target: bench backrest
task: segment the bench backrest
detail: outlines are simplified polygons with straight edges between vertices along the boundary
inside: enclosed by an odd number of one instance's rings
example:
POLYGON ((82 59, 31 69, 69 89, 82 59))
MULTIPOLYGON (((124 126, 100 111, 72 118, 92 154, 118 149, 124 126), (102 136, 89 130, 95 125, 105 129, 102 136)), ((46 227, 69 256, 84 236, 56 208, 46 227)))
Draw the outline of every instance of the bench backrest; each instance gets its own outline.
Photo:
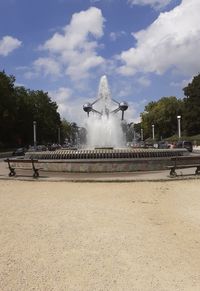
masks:
POLYGON ((200 156, 179 156, 175 157, 172 157, 171 160, 172 161, 176 163, 177 164, 200 164, 200 156))
POLYGON ((3 161, 7 162, 22 163, 36 163, 39 161, 36 159, 12 159, 8 158, 10 159, 6 159, 3 161))

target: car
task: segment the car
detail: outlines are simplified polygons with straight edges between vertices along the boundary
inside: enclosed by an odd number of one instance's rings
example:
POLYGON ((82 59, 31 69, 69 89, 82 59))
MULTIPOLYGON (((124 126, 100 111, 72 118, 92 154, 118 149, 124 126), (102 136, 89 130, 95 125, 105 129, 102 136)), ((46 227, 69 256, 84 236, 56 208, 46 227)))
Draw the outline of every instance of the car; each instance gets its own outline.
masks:
POLYGON ((58 144, 53 143, 53 144, 48 145, 48 150, 50 151, 54 151, 61 148, 61 146, 62 145, 58 144))
POLYGON ((159 141, 158 144, 158 149, 166 149, 170 148, 170 144, 169 146, 168 142, 164 141, 159 141))
POLYGON ((175 147, 178 148, 185 148, 190 152, 194 151, 193 150, 193 146, 191 141, 178 141, 175 147))
POLYGON ((26 149, 22 147, 23 148, 17 148, 14 152, 13 150, 12 156, 24 156, 26 151, 26 149))
POLYGON ((145 147, 148 148, 154 148, 154 144, 151 142, 145 142, 145 147))
POLYGON ((47 149, 48 148, 44 145, 37 145, 36 150, 39 151, 46 151, 47 149))
POLYGON ((28 151, 29 152, 35 152, 36 150, 37 149, 33 146, 29 146, 28 151))
POLYGON ((46 151, 47 149, 48 148, 44 145, 37 145, 36 147, 34 146, 29 146, 28 151, 29 152, 42 151, 46 151))

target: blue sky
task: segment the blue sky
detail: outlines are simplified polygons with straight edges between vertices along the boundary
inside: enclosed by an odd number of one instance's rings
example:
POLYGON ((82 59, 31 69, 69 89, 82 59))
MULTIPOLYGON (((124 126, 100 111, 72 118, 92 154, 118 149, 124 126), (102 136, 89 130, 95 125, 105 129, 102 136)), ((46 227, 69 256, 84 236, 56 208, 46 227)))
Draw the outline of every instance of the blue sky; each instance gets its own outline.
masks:
POLYGON ((52 99, 58 103, 60 115, 70 121, 75 121, 81 126, 84 115, 82 105, 86 102, 96 99, 100 77, 105 74, 107 75, 113 98, 121 101, 126 100, 129 104, 129 109, 126 115, 128 121, 138 122, 146 104, 153 100, 157 100, 164 96, 172 96, 183 97, 182 88, 190 82, 193 76, 200 72, 200 23, 199 18, 200 0, 28 0, 0 0, 0 69, 16 76, 16 85, 22 85, 31 89, 41 89, 48 92, 52 99))

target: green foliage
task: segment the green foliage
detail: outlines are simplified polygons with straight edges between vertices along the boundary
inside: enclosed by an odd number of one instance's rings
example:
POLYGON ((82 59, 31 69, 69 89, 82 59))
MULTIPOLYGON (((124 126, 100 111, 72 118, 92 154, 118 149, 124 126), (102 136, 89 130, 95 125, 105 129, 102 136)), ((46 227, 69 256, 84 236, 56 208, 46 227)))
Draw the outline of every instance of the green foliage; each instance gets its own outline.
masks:
POLYGON ((170 97, 164 97, 157 101, 151 102, 145 106, 145 111, 141 114, 142 124, 143 125, 141 125, 144 130, 144 136, 145 138, 152 137, 152 125, 154 125, 155 133, 155 137, 158 139, 165 138, 174 134, 177 132, 177 115, 182 115, 182 113, 184 105, 183 100, 177 99, 176 97, 172 96, 170 97))
POLYGON ((33 144, 33 121, 37 121, 37 139, 38 143, 42 143, 57 142, 58 136, 58 129, 61 125, 60 115, 57 111, 57 104, 51 100, 47 93, 42 91, 35 91, 26 89, 23 87, 15 87, 14 84, 15 78, 12 76, 7 76, 4 72, 0 72, 0 144, 9 146, 12 145, 26 145, 33 144))
POLYGON ((14 86, 15 78, 12 76, 7 76, 4 71, 0 73, 0 143, 11 142, 13 138, 12 135, 14 131, 14 123, 16 118, 15 113, 16 101, 14 97, 15 95, 15 91, 14 86))
POLYGON ((141 123, 132 123, 134 122, 127 124, 126 137, 126 141, 129 142, 134 141, 132 140, 136 139, 140 138, 141 130, 141 123))
POLYGON ((185 108, 183 114, 183 127, 185 131, 186 134, 191 136, 192 135, 198 134, 200 131, 200 73, 199 75, 194 77, 191 83, 187 84, 189 85, 183 89, 186 98, 184 98, 185 108))
POLYGON ((77 142, 76 140, 78 135, 78 128, 77 124, 73 122, 71 123, 69 122, 65 119, 63 119, 62 122, 62 133, 64 140, 69 140, 67 141, 73 144, 77 142))
POLYGON ((177 135, 177 115, 181 115, 181 119, 182 135, 188 138, 191 136, 198 135, 200 132, 200 74, 193 78, 192 82, 187 85, 183 90, 186 97, 182 100, 178 99, 175 97, 164 97, 156 102, 151 102, 145 107, 145 111, 141 115, 145 138, 152 137, 152 124, 156 125, 155 126, 155 132, 157 139, 166 138, 177 135))

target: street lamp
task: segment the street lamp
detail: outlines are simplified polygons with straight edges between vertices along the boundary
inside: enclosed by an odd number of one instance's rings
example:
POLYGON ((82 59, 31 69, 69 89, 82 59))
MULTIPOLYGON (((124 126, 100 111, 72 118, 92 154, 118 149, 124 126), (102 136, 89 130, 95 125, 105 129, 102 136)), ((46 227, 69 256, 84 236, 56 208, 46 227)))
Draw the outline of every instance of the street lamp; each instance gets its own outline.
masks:
POLYGON ((154 124, 152 124, 152 138, 154 141, 155 137, 154 124))
POLYGON ((135 143, 136 137, 135 130, 134 123, 132 124, 133 132, 133 139, 135 143))
POLYGON ((34 147, 35 151, 36 149, 37 143, 36 132, 36 128, 37 122, 35 121, 33 121, 33 133, 34 147))
POLYGON ((58 143, 60 146, 61 142, 61 138, 60 131, 60 127, 58 127, 58 143))
POLYGON ((181 116, 179 116, 181 115, 177 116, 178 126, 178 137, 180 140, 181 136, 181 116))
POLYGON ((143 128, 141 128, 141 141, 143 141, 143 128))

